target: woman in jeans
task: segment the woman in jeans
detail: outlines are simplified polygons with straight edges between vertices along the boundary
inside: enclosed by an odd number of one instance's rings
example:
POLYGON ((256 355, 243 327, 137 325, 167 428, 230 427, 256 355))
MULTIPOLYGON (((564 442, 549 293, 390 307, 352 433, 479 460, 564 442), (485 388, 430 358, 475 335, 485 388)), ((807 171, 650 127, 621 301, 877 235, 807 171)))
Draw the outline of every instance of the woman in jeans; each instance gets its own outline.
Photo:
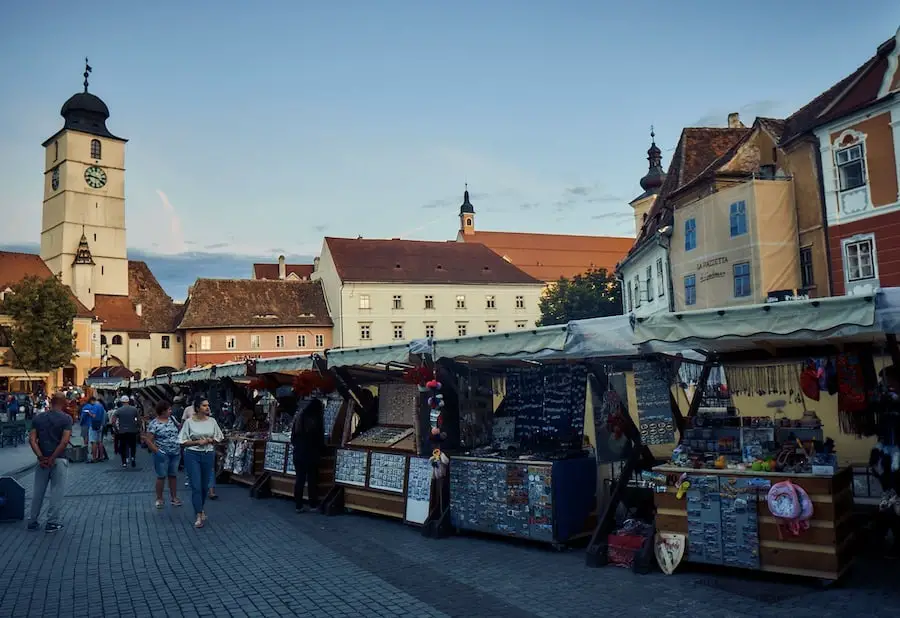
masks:
POLYGON ((181 457, 181 447, 179 439, 179 427, 171 415, 171 407, 168 402, 160 401, 155 405, 156 417, 148 424, 146 439, 147 445, 152 454, 152 460, 157 477, 155 486, 156 500, 155 505, 157 509, 163 508, 163 489, 167 478, 172 506, 182 506, 182 502, 177 496, 177 472, 181 457))
POLYGON ((185 421, 179 435, 179 440, 184 447, 185 469, 190 480, 192 495, 192 504, 196 515, 195 528, 202 528, 207 518, 204 510, 215 467, 215 444, 225 439, 217 421, 209 416, 209 402, 204 398, 198 398, 195 402, 193 416, 185 421))

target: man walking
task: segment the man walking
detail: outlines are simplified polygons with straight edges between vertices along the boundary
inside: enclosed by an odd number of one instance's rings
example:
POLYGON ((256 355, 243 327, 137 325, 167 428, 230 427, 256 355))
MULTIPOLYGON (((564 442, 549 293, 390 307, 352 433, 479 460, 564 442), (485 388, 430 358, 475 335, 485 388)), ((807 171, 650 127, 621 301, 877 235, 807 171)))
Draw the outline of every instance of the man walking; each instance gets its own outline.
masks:
POLYGON ((96 400, 92 397, 82 405, 79 412, 80 437, 82 438, 87 454, 87 462, 90 463, 93 461, 90 445, 90 432, 91 422, 94 414, 93 403, 96 400))
POLYGON ((115 417, 115 422, 119 438, 119 448, 123 468, 127 467, 129 460, 132 468, 136 465, 135 461, 138 436, 141 430, 140 414, 136 408, 130 404, 128 396, 124 395, 121 397, 122 406, 116 410, 115 417))
POLYGON ((44 530, 48 533, 56 532, 63 528, 59 521, 60 508, 65 489, 65 484, 69 462, 62 455, 71 438, 72 428, 72 417, 64 411, 66 397, 58 392, 51 399, 49 411, 34 417, 29 443, 38 460, 38 465, 35 472, 30 521, 28 525, 28 530, 36 530, 40 528, 39 517, 47 487, 50 486, 49 506, 47 520, 44 530))
POLYGON ((91 425, 89 434, 91 454, 95 462, 105 461, 107 459, 103 445, 103 432, 106 421, 106 416, 105 409, 100 401, 92 397, 91 402, 93 413, 91 420, 91 425))

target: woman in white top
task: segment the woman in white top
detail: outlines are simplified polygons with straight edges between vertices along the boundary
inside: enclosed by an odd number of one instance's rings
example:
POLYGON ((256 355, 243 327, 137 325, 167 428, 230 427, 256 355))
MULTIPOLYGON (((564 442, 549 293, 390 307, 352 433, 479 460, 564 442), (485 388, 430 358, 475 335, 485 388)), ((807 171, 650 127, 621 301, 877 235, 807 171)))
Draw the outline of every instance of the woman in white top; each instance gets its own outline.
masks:
POLYGON ((215 444, 225 439, 217 421, 209 416, 209 402, 204 398, 198 398, 194 403, 194 415, 185 420, 179 435, 179 440, 184 448, 185 468, 191 484, 192 502, 196 516, 195 527, 202 528, 207 518, 204 509, 215 466, 215 444))

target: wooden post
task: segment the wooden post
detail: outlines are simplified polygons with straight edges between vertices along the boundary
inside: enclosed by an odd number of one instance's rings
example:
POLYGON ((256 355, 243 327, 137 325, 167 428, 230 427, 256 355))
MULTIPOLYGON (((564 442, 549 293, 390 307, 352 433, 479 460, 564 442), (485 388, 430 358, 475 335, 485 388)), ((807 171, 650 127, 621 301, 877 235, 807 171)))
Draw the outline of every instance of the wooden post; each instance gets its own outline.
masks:
POLYGON ((898 368, 900 368, 900 345, 898 345, 898 340, 896 334, 890 333, 886 335, 886 341, 888 350, 892 359, 892 363, 898 368))

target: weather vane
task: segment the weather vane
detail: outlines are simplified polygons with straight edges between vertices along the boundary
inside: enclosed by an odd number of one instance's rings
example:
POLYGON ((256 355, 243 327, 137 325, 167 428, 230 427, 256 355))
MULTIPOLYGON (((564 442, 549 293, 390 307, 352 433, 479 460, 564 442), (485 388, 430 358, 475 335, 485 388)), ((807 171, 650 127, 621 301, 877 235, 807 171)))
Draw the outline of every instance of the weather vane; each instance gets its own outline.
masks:
POLYGON ((654 125, 651 125, 651 132, 650 134, 652 139, 655 139, 655 134, 654 125))
POLYGON ((84 92, 87 93, 89 84, 88 79, 89 76, 92 71, 92 67, 89 65, 89 61, 87 57, 85 57, 85 70, 83 74, 84 78, 84 83, 83 81, 84 88, 84 92))

